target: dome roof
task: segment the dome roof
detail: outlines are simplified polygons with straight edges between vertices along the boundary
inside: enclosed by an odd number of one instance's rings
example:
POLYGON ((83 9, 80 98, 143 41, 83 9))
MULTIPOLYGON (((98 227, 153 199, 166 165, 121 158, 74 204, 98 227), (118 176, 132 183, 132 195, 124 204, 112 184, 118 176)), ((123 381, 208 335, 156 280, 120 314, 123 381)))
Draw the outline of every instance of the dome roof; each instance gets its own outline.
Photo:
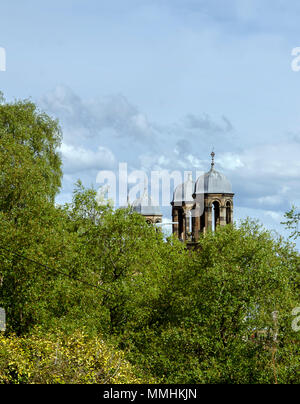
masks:
POLYGON ((143 215, 148 216, 162 216, 162 214, 159 205, 147 194, 146 190, 145 190, 143 195, 139 198, 136 199, 132 204, 133 210, 143 215))
POLYGON ((193 196, 192 196, 194 192, 195 183, 192 179, 191 173, 190 175, 189 173, 187 181, 177 186, 174 191, 172 203, 178 204, 178 203, 182 204, 182 202, 193 202, 193 196))
POLYGON ((198 178, 195 185, 194 194, 211 193, 219 193, 223 194, 227 193, 232 194, 232 187, 230 182, 225 175, 215 170, 212 165, 211 170, 198 178))

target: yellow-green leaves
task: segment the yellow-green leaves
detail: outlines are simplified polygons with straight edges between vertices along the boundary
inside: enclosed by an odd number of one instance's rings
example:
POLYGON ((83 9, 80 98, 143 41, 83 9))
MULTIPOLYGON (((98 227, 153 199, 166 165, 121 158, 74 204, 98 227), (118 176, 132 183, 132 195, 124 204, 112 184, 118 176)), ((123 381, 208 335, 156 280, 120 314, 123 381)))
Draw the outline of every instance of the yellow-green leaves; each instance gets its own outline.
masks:
POLYGON ((39 332, 35 334, 24 337, 11 336, 7 337, 0 336, 0 383, 44 383, 57 383, 61 384, 70 383, 139 383, 143 381, 135 376, 131 365, 125 360, 122 352, 109 348, 99 336, 89 337, 83 332, 78 330, 71 336, 67 336, 62 333, 56 333, 44 335, 39 332))

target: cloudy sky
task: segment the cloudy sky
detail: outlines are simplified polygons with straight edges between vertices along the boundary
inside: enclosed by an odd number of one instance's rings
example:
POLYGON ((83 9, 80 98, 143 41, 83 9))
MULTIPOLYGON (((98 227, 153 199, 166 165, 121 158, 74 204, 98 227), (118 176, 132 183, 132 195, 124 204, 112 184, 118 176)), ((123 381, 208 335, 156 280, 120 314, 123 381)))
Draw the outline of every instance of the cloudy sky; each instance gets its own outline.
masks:
MULTIPOLYGON (((150 170, 208 170, 210 165, 210 153, 213 147, 216 154, 216 168, 226 174, 232 183, 235 194, 235 219, 248 216, 260 219, 266 227, 287 234, 280 223, 283 219, 283 213, 293 204, 300 206, 300 73, 291 68, 293 48, 300 47, 300 30, 299 26, 300 4, 297 0, 152 0, 2 0, 0 6, 0 46, 6 49, 6 72, 0 72, 0 88, 8 100, 29 97, 50 114, 60 120, 64 136, 61 149, 64 165, 63 187, 57 202, 70 201, 75 181, 79 178, 88 186, 95 183, 98 170, 117 170, 119 162, 127 162, 129 172, 137 169, 150 170)), ((164 218, 170 217, 170 208, 163 208, 164 218)))

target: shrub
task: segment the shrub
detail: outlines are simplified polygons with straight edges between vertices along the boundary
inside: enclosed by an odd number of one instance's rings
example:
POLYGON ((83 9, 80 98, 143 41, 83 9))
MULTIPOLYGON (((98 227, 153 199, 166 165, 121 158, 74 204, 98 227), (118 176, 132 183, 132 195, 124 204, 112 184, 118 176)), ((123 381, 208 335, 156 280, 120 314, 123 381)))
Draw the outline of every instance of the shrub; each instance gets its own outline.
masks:
POLYGON ((125 360, 122 352, 114 350, 106 345, 100 337, 87 337, 83 331, 78 331, 71 336, 58 332, 54 334, 42 335, 39 331, 29 336, 18 337, 14 335, 6 337, 0 335, 0 384, 53 384, 57 383, 61 384, 96 383, 100 384, 111 383, 141 383, 142 381, 135 376, 131 365, 125 360))

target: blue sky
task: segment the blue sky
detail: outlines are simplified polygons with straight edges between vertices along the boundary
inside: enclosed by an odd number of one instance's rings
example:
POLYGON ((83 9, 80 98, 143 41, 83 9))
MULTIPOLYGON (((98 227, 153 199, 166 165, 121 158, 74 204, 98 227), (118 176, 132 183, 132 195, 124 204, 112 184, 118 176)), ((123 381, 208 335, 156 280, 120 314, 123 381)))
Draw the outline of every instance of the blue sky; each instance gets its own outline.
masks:
MULTIPOLYGON (((60 119, 64 135, 62 153, 65 174, 59 202, 70 200, 74 182, 80 177, 87 186, 95 182, 97 172, 102 169, 116 169, 118 162, 128 162, 129 169, 183 169, 187 170, 208 169, 212 146, 216 153, 216 168, 225 173, 232 182, 235 195, 235 219, 249 216, 258 218, 269 228, 285 233, 281 224, 283 213, 293 204, 300 205, 300 73, 291 69, 291 49, 300 46, 299 23, 300 3, 296 1, 266 0, 47 0, 2 0, 0 7, 0 47, 6 48, 7 70, 0 73, 0 87, 9 101, 15 98, 31 98, 52 115, 60 119)), ((165 216, 170 216, 170 209, 164 209, 165 216)))

